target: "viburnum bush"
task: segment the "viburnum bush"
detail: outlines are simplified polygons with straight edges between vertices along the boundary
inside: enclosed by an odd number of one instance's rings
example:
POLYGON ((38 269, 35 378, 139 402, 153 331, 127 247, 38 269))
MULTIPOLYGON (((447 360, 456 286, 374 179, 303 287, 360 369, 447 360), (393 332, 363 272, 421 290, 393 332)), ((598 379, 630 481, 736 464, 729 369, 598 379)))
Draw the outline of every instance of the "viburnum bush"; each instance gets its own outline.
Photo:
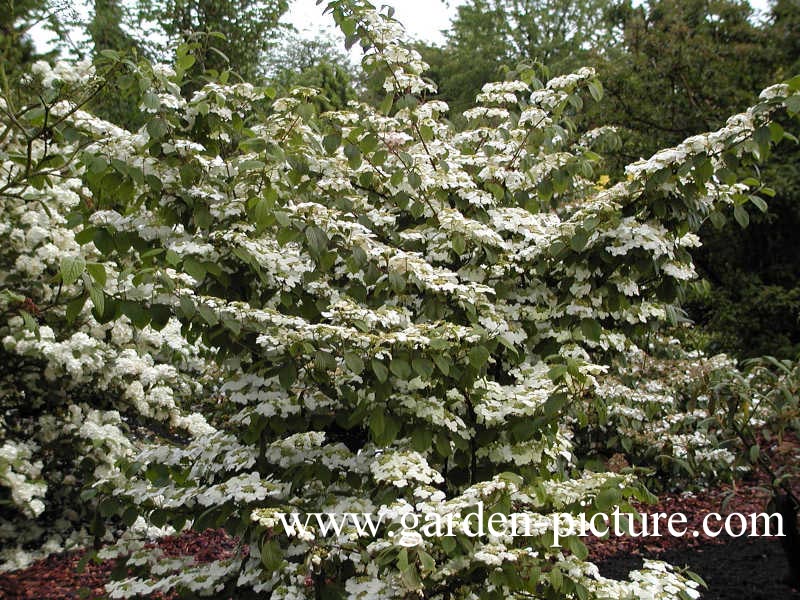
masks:
POLYGON ((100 558, 118 557, 118 579, 107 586, 112 598, 168 591, 241 598, 267 594, 272 598, 694 598, 698 584, 664 563, 648 562, 626 582, 602 578, 576 534, 554 545, 552 513, 595 513, 651 497, 632 473, 593 469, 575 453, 576 431, 584 431, 602 406, 627 439, 619 397, 658 392, 620 367, 641 354, 636 342, 678 316, 683 286, 695 276, 689 249, 701 243, 695 233, 707 218, 746 221, 748 205, 764 210, 768 189, 746 173, 787 135, 772 117, 800 111, 800 78, 766 89, 755 106, 729 120, 725 127, 630 165, 622 182, 602 177, 601 149, 613 147, 613 130, 580 131, 575 121, 584 101, 599 100, 603 90, 590 68, 540 83, 534 71, 521 69, 514 80, 485 86, 461 131, 449 124, 445 103, 425 98, 434 91, 418 54, 403 43, 400 25, 362 0, 334 0, 326 5, 350 43, 363 45, 365 70, 386 75, 381 107, 351 102, 347 110, 317 114, 312 88, 276 100, 269 89, 214 80, 184 99, 180 86, 194 61, 191 45, 180 46, 175 67, 134 62, 108 51, 94 65, 36 64, 18 95, 2 99, 0 198, 3 419, 0 423, 0 530, 7 569, 21 566, 34 555, 94 543, 100 558), (146 540, 185 528, 224 527, 241 541, 236 555, 207 565, 162 556, 146 540), (334 535, 283 529, 278 513, 350 512, 382 516, 375 534, 349 525, 334 535), (530 537, 467 536, 462 525, 480 501, 490 513, 528 512, 535 532, 530 537), (93 97, 107 85, 139 101, 144 127, 129 132, 88 112, 93 97), (396 534, 406 513, 452 515, 458 536, 396 534))
MULTIPOLYGON (((691 486, 702 487, 750 473, 755 467, 773 465, 774 461, 762 462, 766 457, 760 455, 760 444, 780 444, 788 432, 799 432, 797 383, 800 367, 796 363, 767 357, 738 364, 734 359, 723 354, 707 356, 697 350, 687 350, 676 337, 666 334, 651 335, 646 350, 636 345, 615 357, 610 369, 586 395, 585 400, 572 414, 575 451, 586 463, 609 463, 616 469, 638 468, 647 481, 661 488, 673 491, 691 486)), ((792 465, 780 465, 780 476, 773 477, 776 485, 797 475, 792 465)))

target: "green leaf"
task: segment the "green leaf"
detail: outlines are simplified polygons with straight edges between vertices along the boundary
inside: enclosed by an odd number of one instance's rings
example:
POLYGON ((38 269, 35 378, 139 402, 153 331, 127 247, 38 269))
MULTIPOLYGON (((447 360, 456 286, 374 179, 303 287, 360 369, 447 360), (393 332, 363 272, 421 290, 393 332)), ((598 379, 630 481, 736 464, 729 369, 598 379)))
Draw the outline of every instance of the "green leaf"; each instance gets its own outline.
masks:
POLYGON ((131 527, 139 516, 138 511, 134 506, 128 506, 125 510, 122 516, 122 519, 126 526, 131 527))
POLYGON ((445 357, 445 356, 437 354, 432 357, 433 361, 436 365, 436 366, 443 375, 448 375, 450 371, 450 360, 445 357))
POLYGON ((388 378, 389 373, 387 367, 379 360, 374 357, 371 361, 371 365, 372 369, 376 376, 379 382, 384 383, 388 378))
POLYGON ((377 149, 379 140, 375 134, 371 133, 362 138, 359 142, 359 148, 363 154, 368 154, 373 152, 377 149))
POLYGON ((621 500, 621 494, 619 489, 615 486, 610 486, 602 489, 597 495, 595 499, 595 505, 600 512, 606 513, 612 510, 615 506, 619 504, 621 500))
POLYGON ((272 572, 278 569, 283 562, 283 553, 277 540, 273 539, 268 539, 261 548, 261 560, 267 572, 272 572))
POLYGON ((406 360, 401 358, 393 358, 390 362, 389 368, 392 373, 399 378, 404 380, 408 380, 412 378, 412 369, 406 360))
POLYGON ((428 142, 433 140, 434 136, 434 132, 432 128, 428 125, 421 125, 420 128, 420 135, 423 141, 428 142))
POLYGON ((185 257, 183 264, 183 270, 189 275, 200 282, 205 278, 207 271, 205 265, 192 257, 185 257))
POLYGON ((316 226, 310 226, 305 229, 305 234, 310 250, 313 255, 319 256, 327 250, 329 241, 326 233, 320 228, 316 226))
POLYGON ((104 287, 107 281, 107 273, 105 268, 103 264, 97 263, 88 263, 86 266, 86 270, 92 278, 99 286, 104 287))
POLYGON ((81 231, 75 234, 75 240, 78 244, 82 246, 92 241, 97 230, 96 228, 92 227, 86 227, 81 231))
POLYGON ((363 361, 359 355, 354 352, 349 351, 344 353, 344 359, 345 363, 350 370, 355 374, 359 374, 363 371, 365 366, 363 361))
POLYGON ((282 367, 278 374, 280 384, 283 389, 288 390, 297 379, 297 370, 293 362, 289 362, 282 367))
POLYGON ((388 151, 384 150, 377 150, 374 154, 372 159, 373 165, 380 166, 384 164, 388 157, 388 151))
POLYGON ((763 213, 767 212, 768 207, 767 203, 763 199, 758 196, 754 195, 750 195, 749 198, 750 202, 752 203, 763 213))
POLYGON ((197 306, 197 310, 202 319, 210 326, 216 326, 219 322, 219 318, 215 311, 203 303, 197 306))
POLYGON ((428 573, 434 572, 436 569, 436 563, 433 557, 429 554, 423 550, 418 550, 418 554, 420 561, 420 566, 422 567, 422 571, 428 573))
POLYGON ((584 249, 588 241, 589 235, 587 231, 582 228, 577 228, 575 233, 570 240, 569 244, 573 251, 579 252, 584 249))
POLYGON ((782 126, 775 122, 769 123, 769 129, 771 137, 772 142, 777 144, 784 138, 785 132, 782 126))
POLYGON ((597 342, 599 341, 602 333, 602 327, 596 320, 589 318, 584 318, 581 322, 581 332, 586 339, 597 342))
POLYGON ((451 236, 450 240, 452 248, 457 255, 463 255, 466 250, 466 241, 463 235, 458 232, 454 232, 451 236))
POLYGON ((404 584, 409 588, 415 590, 421 587, 422 583, 416 565, 411 562, 405 569, 401 571, 401 578, 404 584))
POLYGON ((547 375, 551 381, 556 382, 567 374, 567 365, 562 364, 558 365, 553 365, 547 373, 547 375))
POLYGON ((488 350, 483 346, 475 346, 469 351, 468 356, 469 361, 472 366, 477 369, 481 368, 485 364, 489 358, 490 354, 488 350))
POLYGON ((151 512, 149 516, 149 520, 152 525, 156 527, 163 527, 167 522, 169 516, 168 512, 162 509, 156 509, 151 512))
POLYGON ((785 103, 788 113, 793 114, 800 113, 800 94, 796 94, 786 98, 785 103))
POLYGON ((387 115, 389 114, 392 108, 394 101, 394 95, 390 94, 385 96, 379 106, 379 110, 382 114, 387 115))
POLYGON ((378 438, 382 436, 385 430, 385 410, 381 407, 377 407, 371 412, 369 425, 374 437, 378 438))
POLYGON ((433 362, 425 358, 413 358, 412 361, 412 367, 415 372, 421 377, 426 380, 430 379, 433 373, 434 367, 433 362))
POLYGON ((38 327, 38 323, 34 317, 28 312, 24 310, 20 310, 20 315, 23 319, 24 324, 24 328, 29 331, 33 332, 37 331, 38 327))
POLYGON ((191 319, 196 313, 196 308, 194 303, 190 297, 185 296, 181 296, 179 300, 181 311, 184 317, 191 319))
POLYGON ((350 36, 355 33, 357 24, 355 20, 349 18, 345 18, 340 21, 339 26, 342 32, 346 36, 350 36))
POLYGON ((158 117, 147 123, 146 129, 151 139, 157 141, 163 138, 169 131, 169 124, 163 119, 158 117))
POLYGON ((588 88, 593 99, 598 102, 602 99, 603 95, 603 91, 602 84, 598 81, 592 80, 588 82, 588 88))
POLYGON ((749 456, 750 462, 754 464, 757 462, 760 455, 760 446, 758 444, 752 445, 749 450, 749 456))
POLYGON ((265 167, 265 163, 262 161, 254 159, 250 159, 248 160, 244 160, 238 163, 238 169, 241 174, 248 171, 254 171, 263 169, 265 167))
POLYGON ((254 220, 258 231, 261 232, 271 223, 273 216, 273 203, 261 196, 260 198, 256 199, 252 214, 254 220))
POLYGON ((61 259, 60 271, 64 285, 70 285, 76 282, 83 273, 86 267, 86 262, 81 256, 68 256, 61 259))
POLYGON ((253 137, 242 140, 239 144, 239 149, 244 152, 248 152, 257 153, 262 152, 267 149, 267 144, 266 140, 262 137, 253 137))
POLYGON ((72 324, 81 312, 86 301, 87 295, 83 293, 82 295, 72 300, 67 304, 65 317, 68 324, 72 324))
POLYGON ((322 143, 324 150, 330 155, 334 154, 340 145, 342 140, 341 135, 337 134, 330 134, 323 137, 322 143))
POLYGON ((423 453, 427 453, 431 448, 433 440, 433 433, 428 426, 423 426, 421 427, 414 427, 412 434, 412 448, 418 452, 423 453))
POLYGON ((717 211, 714 211, 709 214, 709 217, 714 227, 718 230, 725 226, 726 220, 725 216, 721 212, 717 211))
POLYGON ((557 593, 561 588, 563 584, 563 575, 559 567, 554 567, 551 571, 549 575, 550 582, 552 587, 557 593))
POLYGON ((406 281, 404 276, 401 272, 393 271, 388 274, 388 280, 391 288, 394 293, 398 294, 402 294, 406 287, 406 281))
POLYGON ((121 304, 121 312, 130 319, 134 326, 141 329, 147 325, 150 321, 150 314, 140 303, 132 301, 123 301, 121 304))
POLYGON ((402 548, 398 553, 397 558, 397 568, 401 571, 405 569, 409 566, 408 554, 408 550, 406 548, 402 548))
POLYGON ((92 240, 101 254, 107 255, 112 253, 116 248, 116 244, 112 235, 106 229, 98 229, 93 236, 92 240))
POLYGON ((714 173, 714 168, 709 158, 704 158, 695 168, 695 172, 698 183, 702 185, 712 177, 714 173))
POLYGON ((736 205, 734 208, 734 217, 737 222, 742 228, 746 228, 749 224, 749 215, 743 205, 736 205))
POLYGON ((573 555, 581 561, 585 560, 588 556, 588 550, 585 544, 577 537, 572 536, 567 539, 567 547, 573 555))
POLYGON ((344 147, 344 153, 348 160, 348 163, 351 169, 355 170, 360 166, 362 161, 361 152, 358 146, 351 143, 347 143, 344 147))
POLYGON ((182 56, 177 59, 177 65, 181 70, 185 71, 191 68, 195 64, 196 60, 195 55, 187 54, 182 56))
POLYGON ((103 291, 102 287, 91 286, 89 289, 89 295, 91 299, 97 315, 102 316, 105 311, 105 295, 103 291))
POLYGON ((152 304, 150 308, 151 320, 150 326, 159 332, 167 323, 171 315, 171 310, 168 305, 160 304, 152 304))

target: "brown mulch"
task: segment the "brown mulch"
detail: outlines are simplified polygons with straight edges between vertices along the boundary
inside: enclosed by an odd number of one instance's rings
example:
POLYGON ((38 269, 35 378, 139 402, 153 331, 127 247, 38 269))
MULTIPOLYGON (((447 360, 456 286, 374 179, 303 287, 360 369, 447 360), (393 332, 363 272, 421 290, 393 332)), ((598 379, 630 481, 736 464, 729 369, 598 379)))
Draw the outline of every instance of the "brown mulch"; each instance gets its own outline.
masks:
MULTIPOLYGON (((764 512, 769 497, 763 476, 751 481, 742 482, 735 486, 724 484, 712 489, 700 492, 663 495, 655 505, 634 505, 637 511, 651 515, 660 511, 668 515, 680 512, 687 516, 687 535, 678 539, 666 533, 666 522, 662 520, 660 537, 637 538, 612 536, 605 539, 583 538, 589 550, 589 559, 594 562, 608 564, 642 557, 667 559, 682 552, 702 553, 712 547, 725 551, 723 545, 734 543, 739 546, 749 541, 744 538, 732 539, 724 533, 712 539, 702 533, 702 520, 710 512, 717 512, 723 517, 735 512, 746 514, 764 512), (692 536, 693 531, 701 532, 698 536, 692 536)), ((17 600, 28 599, 47 600, 96 599, 104 597, 104 585, 110 580, 116 561, 105 561, 99 564, 89 561, 82 570, 77 567, 85 552, 72 552, 51 556, 35 563, 26 569, 0 574, 0 599, 17 600)), ((179 535, 163 538, 150 546, 158 547, 169 557, 194 556, 196 562, 203 563, 228 557, 236 551, 237 540, 221 529, 201 532, 185 532, 179 535)), ((799 443, 793 438, 790 443, 778 449, 778 461, 797 461, 799 443)), ((773 548, 780 544, 773 538, 752 538, 760 543, 772 543, 773 548)), ((714 522, 714 527, 719 528, 722 524, 714 522)))
MULTIPOLYGON (((719 513, 724 521, 718 522, 715 518, 708 523, 715 531, 723 526, 725 517, 733 513, 751 514, 765 512, 769 498, 768 492, 760 486, 758 482, 735 486, 725 484, 717 488, 695 493, 687 493, 662 496, 657 503, 652 505, 632 503, 637 512, 648 515, 665 512, 667 516, 678 513, 684 514, 687 520, 685 525, 676 523, 676 529, 686 529, 686 534, 682 537, 674 537, 668 534, 666 519, 662 518, 659 523, 660 537, 617 537, 612 535, 605 539, 598 539, 590 536, 584 539, 590 553, 590 560, 601 561, 619 554, 653 556, 669 550, 695 548, 702 545, 727 543, 732 539, 725 533, 713 538, 708 536, 703 532, 702 523, 708 513, 719 513), (692 535, 696 531, 698 536, 692 535)), ((635 526, 638 532, 641 528, 641 524, 638 520, 635 526)))
MULTIPOLYGON (((26 599, 49 600, 96 599, 106 597, 104 585, 111 580, 111 574, 116 565, 116 560, 107 560, 98 564, 90 560, 80 569, 79 564, 86 552, 78 551, 49 556, 22 570, 0 573, 0 598, 11 600, 26 599)), ((210 529, 203 532, 188 531, 176 536, 167 537, 147 546, 160 548, 167 557, 193 556, 197 563, 205 563, 229 557, 235 552, 236 540, 221 529, 210 529)), ((154 595, 153 600, 166 598, 162 595, 154 595)))
MULTIPOLYGON (((679 512, 687 516, 687 522, 679 528, 686 527, 687 534, 682 537, 673 537, 668 534, 665 519, 660 522, 661 537, 611 537, 604 539, 588 537, 584 539, 590 553, 590 560, 598 562, 614 556, 625 555, 654 557, 665 552, 687 550, 711 544, 726 544, 738 538, 732 538, 724 532, 716 537, 708 537, 703 531, 703 519, 711 512, 720 514, 723 521, 711 520, 708 524, 717 531, 722 527, 725 517, 733 513, 749 515, 753 513, 770 512, 767 505, 770 499, 769 478, 763 471, 758 471, 748 479, 732 484, 723 483, 712 488, 693 493, 662 494, 655 505, 632 503, 637 512, 649 515, 661 512, 671 515, 679 512)), ((777 472, 781 465, 800 465, 800 441, 794 433, 787 433, 780 443, 759 439, 760 445, 768 455, 771 468, 777 472)), ((800 478, 794 477, 792 490, 795 497, 800 498, 800 478)), ((640 530, 641 526, 637 521, 636 529, 640 530)), ((778 539, 761 536, 765 539, 778 539)))

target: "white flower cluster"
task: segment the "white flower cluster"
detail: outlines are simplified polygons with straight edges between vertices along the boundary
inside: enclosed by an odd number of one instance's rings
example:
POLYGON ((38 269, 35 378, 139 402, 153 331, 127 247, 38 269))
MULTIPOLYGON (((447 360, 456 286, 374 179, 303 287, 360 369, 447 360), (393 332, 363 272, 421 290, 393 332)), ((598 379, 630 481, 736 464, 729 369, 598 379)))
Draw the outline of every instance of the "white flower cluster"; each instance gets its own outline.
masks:
POLYGON ((415 482, 427 485, 434 483, 442 483, 444 480, 441 474, 430 466, 423 455, 413 450, 401 451, 389 450, 376 456, 372 461, 370 467, 375 481, 382 483, 388 483, 399 488, 404 488, 415 482))
POLYGON ((85 59, 77 62, 70 62, 59 60, 52 67, 48 62, 41 60, 37 61, 32 65, 31 70, 32 75, 37 78, 40 84, 45 88, 53 88, 61 85, 65 85, 75 87, 88 84, 95 75, 94 67, 89 59, 85 59))
POLYGON ((42 467, 42 461, 31 461, 36 450, 30 443, 15 443, 7 440, 0 449, 0 484, 10 489, 12 500, 23 512, 32 517, 38 517, 45 509, 43 499, 47 491, 47 484, 40 479, 42 467))

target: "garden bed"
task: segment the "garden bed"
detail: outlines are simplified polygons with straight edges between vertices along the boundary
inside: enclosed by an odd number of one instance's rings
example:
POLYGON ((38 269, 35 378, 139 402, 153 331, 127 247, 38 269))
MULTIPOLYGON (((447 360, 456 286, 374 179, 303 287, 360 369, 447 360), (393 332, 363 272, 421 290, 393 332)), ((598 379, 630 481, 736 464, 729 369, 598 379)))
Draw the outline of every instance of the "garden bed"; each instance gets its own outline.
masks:
MULTIPOLYGON (((731 538, 724 535, 712 539, 705 536, 674 538, 666 535, 645 540, 629 538, 588 539, 589 559, 599 565, 601 573, 605 577, 626 578, 629 571, 640 568, 643 558, 658 558, 679 567, 688 566, 708 583, 709 589, 702 594, 705 600, 778 600, 800 598, 800 593, 784 583, 788 565, 778 538, 731 538)), ((114 567, 114 561, 107 561, 99 565, 89 563, 82 572, 77 572, 81 553, 68 553, 39 561, 27 569, 0 575, 0 598, 17 599, 60 600, 79 598, 81 588, 89 591, 87 598, 100 598, 114 567)), ((760 512, 764 510, 767 496, 759 481, 753 481, 733 487, 726 485, 700 493, 687 493, 662 496, 656 505, 636 507, 643 512, 685 513, 688 531, 699 530, 703 517, 711 511, 723 514, 760 512)), ((227 556, 234 549, 235 541, 220 530, 208 530, 202 533, 189 532, 159 540, 158 545, 169 556, 193 555, 198 562, 206 562, 227 556)))
MULTIPOLYGON (((648 557, 664 560, 677 567, 688 566, 705 580, 710 588, 702 593, 703 600, 787 600, 800 599, 800 593, 783 582, 787 571, 787 563, 779 540, 766 538, 736 539, 725 538, 721 543, 705 543, 697 547, 673 549, 656 554, 647 553, 648 557)), ((598 565, 603 576, 613 578, 625 578, 629 571, 642 567, 642 557, 627 553, 621 553, 602 561, 598 565)))

